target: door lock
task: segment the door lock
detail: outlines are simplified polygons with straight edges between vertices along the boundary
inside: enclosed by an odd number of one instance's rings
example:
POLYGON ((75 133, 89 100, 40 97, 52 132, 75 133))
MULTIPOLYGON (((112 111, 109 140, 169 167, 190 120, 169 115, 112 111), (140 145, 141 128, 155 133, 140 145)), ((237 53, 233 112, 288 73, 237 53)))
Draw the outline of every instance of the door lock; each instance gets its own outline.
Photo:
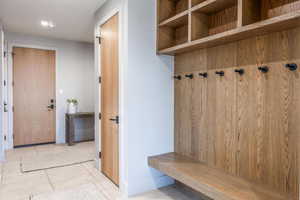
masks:
POLYGON ((117 124, 119 124, 119 116, 115 116, 117 117, 115 118, 108 119, 111 121, 113 121, 117 124))

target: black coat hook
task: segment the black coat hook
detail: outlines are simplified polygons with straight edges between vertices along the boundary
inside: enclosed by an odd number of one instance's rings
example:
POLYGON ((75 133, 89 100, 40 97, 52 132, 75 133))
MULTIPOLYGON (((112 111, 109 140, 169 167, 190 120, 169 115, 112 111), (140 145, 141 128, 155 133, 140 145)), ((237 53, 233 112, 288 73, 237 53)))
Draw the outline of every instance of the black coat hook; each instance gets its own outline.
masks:
POLYGON ((206 72, 204 73, 199 73, 199 76, 203 76, 201 77, 206 78, 208 77, 208 73, 206 72))
POLYGON ((258 67, 258 71, 259 70, 264 73, 267 73, 269 71, 269 67, 265 66, 260 66, 262 67, 258 67))
POLYGON ((186 74, 185 77, 192 79, 193 79, 194 75, 192 74, 186 74))
POLYGON ((181 76, 179 75, 175 76, 174 75, 174 79, 181 80, 181 76))
POLYGON ((293 63, 288 63, 290 64, 286 64, 285 67, 289 69, 290 71, 294 71, 297 70, 298 67, 297 64, 293 63))
POLYGON ((233 70, 237 73, 239 73, 241 75, 242 75, 246 72, 245 71, 244 69, 237 69, 233 70))
POLYGON ((215 74, 222 76, 224 76, 225 72, 224 74, 224 71, 216 71, 215 74))

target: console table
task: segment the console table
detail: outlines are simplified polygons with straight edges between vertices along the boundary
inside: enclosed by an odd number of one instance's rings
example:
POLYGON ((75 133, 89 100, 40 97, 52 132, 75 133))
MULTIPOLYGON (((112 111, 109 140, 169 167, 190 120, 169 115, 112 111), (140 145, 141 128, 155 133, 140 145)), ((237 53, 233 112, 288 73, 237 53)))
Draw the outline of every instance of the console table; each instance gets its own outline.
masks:
POLYGON ((69 114, 67 113, 65 117, 66 127, 66 133, 65 131, 66 137, 66 141, 68 144, 69 146, 74 145, 75 129, 75 119, 79 119, 90 118, 94 119, 94 113, 88 112, 77 112, 79 113, 69 114))

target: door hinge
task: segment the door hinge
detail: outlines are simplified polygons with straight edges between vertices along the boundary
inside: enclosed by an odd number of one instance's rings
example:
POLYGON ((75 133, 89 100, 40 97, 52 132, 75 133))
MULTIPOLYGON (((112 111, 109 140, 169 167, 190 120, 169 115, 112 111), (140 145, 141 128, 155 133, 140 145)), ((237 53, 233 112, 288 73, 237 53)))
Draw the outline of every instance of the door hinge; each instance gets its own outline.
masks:
POLYGON ((6 80, 4 80, 4 86, 6 86, 6 80))
POLYGON ((100 112, 99 114, 99 120, 100 118, 100 121, 102 116, 100 112))
POLYGON ((4 57, 7 57, 7 51, 4 51, 3 54, 4 57))
POLYGON ((98 39, 99 44, 101 44, 101 37, 99 36, 95 37, 98 39))
POLYGON ((101 160, 102 156, 102 152, 99 152, 99 157, 101 160))
POLYGON ((101 76, 100 75, 98 79, 99 83, 100 85, 102 80, 101 76))
POLYGON ((7 136, 5 134, 4 139, 5 142, 7 140, 7 136))
POLYGON ((14 106, 12 106, 12 112, 14 112, 14 106))

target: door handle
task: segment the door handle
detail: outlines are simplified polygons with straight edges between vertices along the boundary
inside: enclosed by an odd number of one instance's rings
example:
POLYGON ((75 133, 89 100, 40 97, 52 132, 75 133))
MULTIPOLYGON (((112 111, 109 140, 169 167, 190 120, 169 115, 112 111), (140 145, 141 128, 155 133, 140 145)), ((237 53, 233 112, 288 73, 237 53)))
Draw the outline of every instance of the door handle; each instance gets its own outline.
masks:
POLYGON ((55 104, 50 104, 52 105, 48 105, 47 107, 50 111, 50 109, 53 110, 55 106, 53 105, 55 104))
POLYGON ((4 101, 4 112, 8 112, 7 105, 6 101, 5 103, 4 101))
POLYGON ((115 118, 108 119, 111 121, 113 121, 117 124, 119 124, 119 116, 115 116, 117 117, 115 118))
POLYGON ((53 110, 55 107, 55 100, 53 99, 50 100, 50 105, 47 106, 48 110, 53 110))

